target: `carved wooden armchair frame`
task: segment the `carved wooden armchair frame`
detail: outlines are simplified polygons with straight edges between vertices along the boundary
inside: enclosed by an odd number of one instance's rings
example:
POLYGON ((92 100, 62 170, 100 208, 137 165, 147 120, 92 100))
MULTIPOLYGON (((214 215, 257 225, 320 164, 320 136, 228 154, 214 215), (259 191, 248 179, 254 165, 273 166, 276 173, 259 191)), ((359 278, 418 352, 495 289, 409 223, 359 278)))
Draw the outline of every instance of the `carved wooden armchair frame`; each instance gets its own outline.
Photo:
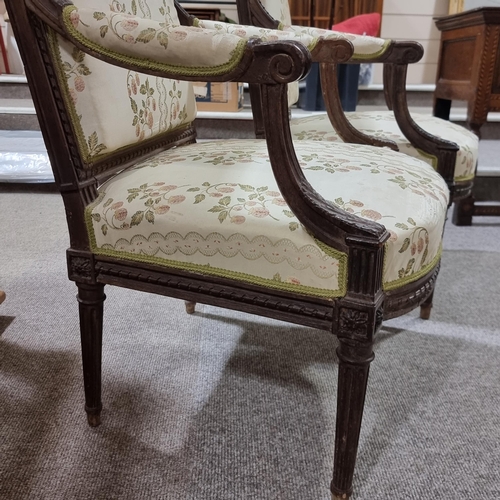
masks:
MULTIPOLYGON (((404 41, 391 41, 389 46, 382 56, 359 59, 355 55, 348 61, 338 59, 337 63, 350 63, 371 62, 384 64, 383 75, 384 96, 388 109, 393 111, 399 128, 413 146, 417 149, 436 158, 436 168, 446 181, 451 193, 451 201, 468 196, 472 191, 473 179, 457 182, 454 177, 458 148, 457 144, 428 133, 414 121, 408 109, 406 87, 407 65, 417 63, 423 57, 423 48, 418 42, 404 41)), ((343 112, 338 91, 336 63, 320 63, 321 85, 327 113, 333 127, 344 142, 382 146, 398 149, 394 141, 368 135, 354 128, 343 112)), ((236 0, 240 23, 278 30, 280 23, 267 12, 260 0, 236 0)), ((259 115, 259 92, 257 87, 251 85, 250 92, 254 116, 256 136, 261 137, 263 133, 262 119, 259 115)))
MULTIPOLYGON (((25 65, 27 76, 58 187, 64 201, 71 245, 67 252, 68 274, 78 287, 78 294, 87 419, 91 426, 100 425, 101 401, 101 363, 104 285, 113 285, 183 299, 190 304, 200 302, 243 311, 324 330, 338 336, 339 378, 334 470, 331 488, 333 499, 350 497, 369 367, 373 354, 374 337, 383 320, 404 314, 420 305, 432 292, 440 265, 439 254, 416 279, 391 290, 384 290, 382 281, 385 245, 390 236, 385 227, 374 221, 360 218, 326 201, 308 182, 296 156, 289 128, 287 84, 306 75, 312 60, 330 64, 346 59, 352 54, 352 46, 344 40, 319 40, 312 54, 301 43, 290 41, 267 43, 257 40, 247 41, 238 63, 231 70, 208 74, 194 74, 130 56, 119 60, 71 31, 71 18, 67 14, 73 3, 68 0, 7 0, 7 6, 25 65), (282 196, 298 219, 319 242, 346 254, 346 293, 336 298, 316 297, 221 277, 100 254, 93 252, 84 211, 98 198, 98 186, 143 159, 174 147, 180 149, 195 142, 195 131, 192 124, 118 150, 107 156, 90 161, 82 156, 48 43, 48 32, 68 41, 84 53, 102 61, 136 71, 166 78, 199 81, 243 81, 249 83, 262 101, 261 120, 273 173, 282 196)), ((405 65, 399 63, 400 53, 396 49, 387 56, 395 68, 390 77, 396 81, 404 75, 405 65)), ((418 53, 418 47, 411 44, 405 47, 412 58, 418 53)), ((178 8, 179 19, 186 21, 190 19, 182 9, 178 8)))

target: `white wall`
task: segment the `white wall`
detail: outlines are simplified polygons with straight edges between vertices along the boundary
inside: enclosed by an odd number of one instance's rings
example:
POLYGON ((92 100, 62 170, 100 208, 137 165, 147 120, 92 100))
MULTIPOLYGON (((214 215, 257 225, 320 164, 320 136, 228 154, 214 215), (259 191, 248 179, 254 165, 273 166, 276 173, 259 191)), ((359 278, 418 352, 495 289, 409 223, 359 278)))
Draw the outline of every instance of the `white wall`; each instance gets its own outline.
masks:
MULTIPOLYGON (((409 66, 407 84, 431 84, 435 83, 437 68, 440 34, 435 25, 433 17, 448 15, 449 0, 384 0, 382 17, 381 34, 382 38, 389 38, 397 40, 412 40, 420 42, 424 48, 424 56, 420 62, 409 66)), ((376 63, 374 71, 373 83, 382 83, 382 65, 376 63)))

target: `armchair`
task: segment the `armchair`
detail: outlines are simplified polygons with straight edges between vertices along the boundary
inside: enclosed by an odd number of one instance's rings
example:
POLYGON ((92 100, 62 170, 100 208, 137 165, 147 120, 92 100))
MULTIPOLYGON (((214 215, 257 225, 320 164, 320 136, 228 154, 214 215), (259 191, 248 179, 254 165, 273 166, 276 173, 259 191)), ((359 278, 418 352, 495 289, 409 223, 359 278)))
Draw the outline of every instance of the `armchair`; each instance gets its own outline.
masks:
MULTIPOLYGON (((470 131, 462 127, 435 117, 417 113, 410 115, 407 105, 405 85, 407 66, 420 60, 424 49, 417 43, 386 40, 369 37, 347 36, 355 45, 355 52, 349 62, 384 62, 384 94, 388 111, 342 112, 337 88, 335 64, 321 64, 321 79, 327 114, 291 120, 291 131, 294 139, 337 141, 386 146, 429 163, 445 178, 452 194, 451 201, 469 196, 472 188, 478 156, 478 138, 470 131), (380 50, 370 53, 361 49, 370 42, 374 44, 378 43, 380 50)), ((291 26, 291 18, 288 0, 237 0, 239 19, 241 23, 299 33, 307 33, 314 36, 324 36, 335 32, 301 26, 291 26)), ((253 108, 260 109, 258 92, 255 88, 251 94, 253 108)), ((263 130, 256 116, 256 135, 261 136, 263 130)))
POLYGON ((288 117, 287 84, 305 76, 312 59, 328 62, 337 50, 352 55, 352 44, 341 39, 275 31, 250 38, 197 27, 180 26, 177 10, 172 0, 73 0, 6 0, 55 176, 65 206, 70 242, 67 257, 69 279, 77 283, 87 421, 92 426, 100 425, 104 286, 112 285, 184 299, 189 309, 198 301, 321 329, 338 337, 339 374, 334 469, 331 490, 333 499, 350 498, 369 367, 373 357, 373 339, 383 320, 415 309, 431 294, 440 265, 442 233, 449 199, 447 184, 426 162, 396 152, 364 145, 302 141, 293 144, 288 117), (219 141, 196 144, 193 122, 196 110, 190 81, 243 81, 259 85, 265 139, 219 141))

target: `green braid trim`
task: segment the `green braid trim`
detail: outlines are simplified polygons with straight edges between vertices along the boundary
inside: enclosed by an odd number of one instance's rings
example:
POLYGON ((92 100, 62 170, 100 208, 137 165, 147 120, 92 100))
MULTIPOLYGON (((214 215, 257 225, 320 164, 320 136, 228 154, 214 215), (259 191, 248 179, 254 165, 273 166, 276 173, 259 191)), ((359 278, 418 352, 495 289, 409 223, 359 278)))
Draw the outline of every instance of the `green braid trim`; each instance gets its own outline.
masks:
POLYGON ((430 154, 423 150, 418 148, 415 148, 416 150, 422 157, 426 158, 431 161, 430 162, 431 166, 436 170, 437 170, 438 164, 438 158, 434 155, 430 154))
POLYGON ((468 174, 470 175, 459 176, 455 177, 454 180, 456 182, 462 182, 466 181, 473 180, 475 176, 474 174, 468 174))
POLYGON ((250 274, 227 270, 206 265, 186 263, 152 256, 140 255, 117 251, 111 248, 97 246, 92 219, 92 211, 102 200, 105 196, 106 192, 101 192, 96 200, 87 206, 85 210, 85 221, 91 249, 94 254, 118 258, 122 260, 157 264, 163 267, 189 271, 241 281, 272 289, 298 293, 309 296, 328 298, 336 298, 344 296, 346 292, 347 255, 337 251, 321 243, 317 242, 326 253, 339 259, 339 289, 333 290, 281 282, 276 280, 257 277, 250 274))
POLYGON ((89 39, 75 29, 70 19, 70 13, 78 9, 74 5, 68 5, 63 10, 63 20, 66 30, 74 39, 87 48, 121 63, 126 66, 132 64, 145 70, 164 71, 177 76, 201 77, 218 76, 228 73, 238 66, 244 54, 247 44, 246 40, 240 40, 232 51, 230 60, 223 64, 216 66, 207 66, 199 67, 181 66, 158 62, 154 60, 146 59, 125 55, 110 49, 105 48, 97 43, 89 39))
MULTIPOLYGON (((373 53, 367 54, 358 54, 354 53, 350 61, 368 61, 368 63, 370 59, 376 58, 384 54, 390 45, 392 41, 392 40, 388 39, 390 40, 385 40, 383 46, 377 51, 373 53)), ((354 47, 354 50, 356 50, 356 47, 354 47)))
MULTIPOLYGON (((440 244, 439 249, 436 255, 431 262, 426 265, 417 272, 409 276, 404 277, 390 282, 383 282, 383 291, 389 291, 401 287, 417 280, 424 276, 434 268, 438 263, 441 257, 442 251, 442 244, 440 244)), ((388 244, 386 242, 386 250, 384 260, 384 275, 386 271, 386 264, 387 248, 388 244)))

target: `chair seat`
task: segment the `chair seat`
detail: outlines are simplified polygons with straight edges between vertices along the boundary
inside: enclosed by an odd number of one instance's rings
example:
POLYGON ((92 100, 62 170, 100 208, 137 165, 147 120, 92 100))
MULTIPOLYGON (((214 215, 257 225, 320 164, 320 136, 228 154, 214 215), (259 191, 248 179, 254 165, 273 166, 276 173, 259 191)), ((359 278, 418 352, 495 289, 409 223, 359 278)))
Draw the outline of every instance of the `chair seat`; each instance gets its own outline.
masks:
MULTIPOLYGON (((289 209, 278 189, 270 165, 265 141, 260 140, 230 140, 194 144, 162 152, 126 169, 99 187, 99 197, 86 210, 87 225, 94 253, 213 275, 314 296, 337 297, 345 294, 346 283, 347 255, 333 249, 318 241, 307 232, 289 209)), ((383 282, 387 291, 419 278, 435 265, 440 256, 442 234, 449 193, 443 179, 427 164, 417 159, 382 148, 366 146, 299 141, 296 145, 297 156, 308 180, 326 200, 349 212, 384 225, 392 236, 386 244, 383 282)))
MULTIPOLYGON (((478 156, 478 136, 463 127, 442 119, 421 113, 412 113, 412 117, 418 125, 431 134, 456 143, 460 149, 457 155, 454 178, 456 182, 463 182, 473 179, 478 156)), ((400 152, 420 159, 434 166, 435 162, 435 157, 429 155, 411 145, 398 126, 392 111, 368 111, 364 112, 345 112, 347 118, 356 129, 370 135, 393 140, 398 145, 400 152)), ((333 128, 326 114, 294 119, 290 122, 294 139, 342 141, 333 128)))

